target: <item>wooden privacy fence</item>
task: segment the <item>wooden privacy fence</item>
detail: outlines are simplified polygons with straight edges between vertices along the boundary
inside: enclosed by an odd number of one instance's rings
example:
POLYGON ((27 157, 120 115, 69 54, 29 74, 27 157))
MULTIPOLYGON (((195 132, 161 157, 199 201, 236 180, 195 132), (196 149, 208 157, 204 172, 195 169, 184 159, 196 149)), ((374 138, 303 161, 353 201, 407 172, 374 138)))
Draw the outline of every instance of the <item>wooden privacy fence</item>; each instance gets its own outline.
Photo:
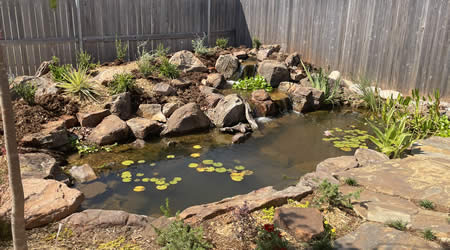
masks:
POLYGON ((235 40, 235 17, 237 1, 233 0, 57 0, 57 9, 52 9, 48 0, 0 0, 0 31, 3 30, 3 37, 0 43, 6 45, 6 59, 9 72, 16 75, 24 75, 33 74, 42 61, 51 59, 53 55, 58 56, 62 63, 75 63, 77 54, 81 47, 99 61, 112 61, 116 58, 115 39, 117 38, 125 42, 129 46, 128 59, 132 60, 136 58, 138 43, 147 41, 148 49, 155 48, 160 42, 173 51, 192 48, 191 41, 197 37, 208 34, 213 44, 217 37, 228 37, 232 45, 235 40))
POLYGON ((409 93, 411 89, 418 88, 423 92, 429 93, 438 87, 448 101, 450 97, 450 80, 449 76, 450 60, 450 0, 239 0, 238 17, 237 43, 251 45, 251 37, 258 37, 264 43, 279 43, 288 51, 297 51, 301 53, 304 60, 315 64, 327 69, 338 70, 349 78, 363 76, 377 82, 380 86, 409 93))

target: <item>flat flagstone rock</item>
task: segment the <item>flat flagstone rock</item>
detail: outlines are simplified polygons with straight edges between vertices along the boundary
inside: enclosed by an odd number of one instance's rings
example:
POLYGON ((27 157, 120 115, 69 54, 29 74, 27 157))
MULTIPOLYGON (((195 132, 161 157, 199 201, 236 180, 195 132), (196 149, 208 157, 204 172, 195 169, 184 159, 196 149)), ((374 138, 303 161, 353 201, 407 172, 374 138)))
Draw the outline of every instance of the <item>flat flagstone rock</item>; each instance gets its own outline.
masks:
POLYGON ((340 157, 336 157, 327 159, 319 163, 316 168, 316 172, 326 172, 332 175, 358 167, 358 163, 355 158, 356 157, 350 156, 342 156, 340 157))
POLYGON ((450 162, 450 138, 447 138, 434 136, 417 142, 413 145, 412 153, 415 155, 428 156, 426 157, 436 158, 434 157, 448 159, 450 162))
POLYGON ((324 232, 323 221, 323 217, 319 210, 315 208, 298 208, 296 207, 292 208, 280 207, 275 210, 274 219, 274 224, 288 232, 293 236, 299 241, 310 241, 314 237, 324 232))
POLYGON ((443 242, 450 242, 450 224, 448 221, 449 217, 448 213, 443 213, 434 211, 426 210, 421 209, 418 213, 412 216, 411 224, 411 228, 414 230, 422 231, 426 229, 430 229, 434 234, 437 238, 443 242))
POLYGON ((338 174, 342 178, 351 177, 356 179, 360 185, 364 186, 368 190, 390 195, 397 196, 416 202, 423 200, 431 200, 436 206, 436 211, 449 212, 450 204, 450 161, 444 158, 430 158, 418 155, 407 157, 408 158, 392 160, 362 168, 355 168, 338 174))
POLYGON ((344 249, 348 250, 359 249, 393 249, 398 250, 409 249, 441 249, 438 244, 412 235, 406 232, 401 231, 376 223, 368 222, 363 224, 355 231, 334 241, 334 249, 344 249))
MULTIPOLYGON (((69 188, 63 183, 54 180, 34 179, 24 179, 22 183, 23 183, 25 203, 25 221, 27 229, 43 226, 47 224, 55 222, 71 214, 77 210, 84 198, 83 194, 76 189, 69 188)), ((12 199, 9 194, 10 192, 8 191, 3 203, 0 207, 0 221, 3 218, 10 218, 11 214, 11 205, 12 199)))
POLYGON ((368 149, 361 148, 357 149, 354 155, 354 156, 360 167, 364 167, 369 165, 383 162, 389 160, 389 157, 382 153, 369 149, 368 149))
POLYGON ((330 174, 326 172, 322 172, 318 171, 320 172, 314 172, 303 175, 300 179, 300 183, 303 185, 308 186, 312 188, 317 188, 323 180, 326 180, 332 184, 339 184, 339 182, 335 177, 330 174))
POLYGON ((114 210, 88 209, 81 212, 73 214, 63 220, 62 222, 76 227, 89 228, 107 227, 120 226, 135 226, 144 227, 148 224, 149 218, 143 215, 131 214, 124 211, 114 210))
POLYGON ((243 195, 239 195, 221 200, 217 202, 206 204, 189 207, 180 213, 180 218, 185 220, 188 223, 195 223, 210 219, 233 210, 244 205, 245 201, 251 212, 263 208, 273 206, 279 206, 285 204, 288 199, 299 199, 311 193, 312 188, 301 185, 296 186, 292 186, 280 191, 275 190, 272 186, 262 188, 243 195))

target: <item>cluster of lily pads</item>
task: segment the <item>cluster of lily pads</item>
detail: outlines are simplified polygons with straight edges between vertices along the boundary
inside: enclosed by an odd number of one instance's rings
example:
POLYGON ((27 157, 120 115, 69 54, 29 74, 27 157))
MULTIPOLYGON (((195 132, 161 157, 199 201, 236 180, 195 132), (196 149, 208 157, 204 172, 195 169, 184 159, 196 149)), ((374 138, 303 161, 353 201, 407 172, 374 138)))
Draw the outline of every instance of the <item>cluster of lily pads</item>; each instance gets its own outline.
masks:
POLYGON ((367 143, 369 136, 367 131, 361 130, 356 128, 353 124, 350 129, 346 130, 339 128, 335 128, 331 130, 326 131, 325 136, 322 140, 324 141, 328 141, 332 142, 335 147, 340 149, 343 151, 349 152, 357 148, 368 148, 367 143))

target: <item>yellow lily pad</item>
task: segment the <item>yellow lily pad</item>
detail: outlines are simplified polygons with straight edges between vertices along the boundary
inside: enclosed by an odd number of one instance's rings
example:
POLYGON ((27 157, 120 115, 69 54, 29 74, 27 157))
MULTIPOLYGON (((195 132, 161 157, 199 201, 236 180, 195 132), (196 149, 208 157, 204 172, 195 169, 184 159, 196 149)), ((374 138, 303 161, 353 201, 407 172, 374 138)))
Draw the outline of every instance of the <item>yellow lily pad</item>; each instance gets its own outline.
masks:
POLYGON ((216 167, 222 167, 223 165, 224 164, 220 162, 217 162, 213 163, 213 166, 216 167))
POLYGON ((153 178, 155 177, 151 178, 150 177, 150 182, 157 182, 158 180, 158 178, 153 178))
POLYGON ((140 179, 135 179, 134 182, 140 182, 142 180, 140 179))
POLYGON ((121 176, 124 177, 131 177, 132 175, 130 171, 125 171, 123 172, 122 172, 121 176))
POLYGON ((239 182, 243 180, 243 177, 241 176, 231 176, 231 179, 236 182, 239 182))
POLYGON ((245 167, 241 165, 239 166, 235 166, 235 169, 238 170, 244 170, 245 168, 245 167))
POLYGON ((132 179, 130 178, 124 178, 123 177, 122 182, 127 183, 131 182, 132 179))
POLYGON ((145 190, 145 187, 143 186, 138 186, 134 187, 133 191, 136 192, 141 192, 145 190))
POLYGON ((229 175, 233 177, 234 176, 238 176, 243 177, 245 174, 242 172, 234 172, 229 175))
POLYGON ((178 182, 182 180, 182 178, 180 177, 176 177, 172 179, 176 181, 178 182))
POLYGON ((203 160, 202 163, 206 165, 211 165, 215 162, 212 160, 203 160))
POLYGON ((135 161, 129 160, 125 160, 127 161, 123 161, 121 164, 125 166, 129 166, 135 163, 133 162, 135 161))
POLYGON ((195 169, 199 172, 205 172, 205 168, 199 168, 201 167, 195 169))
POLYGON ((220 167, 221 168, 217 168, 214 170, 218 173, 224 173, 228 170, 226 168, 220 167))
POLYGON ((149 182, 150 180, 150 178, 144 178, 143 177, 142 182, 149 182))
POLYGON ((190 168, 196 168, 200 165, 196 163, 195 163, 191 163, 187 166, 190 168))
POLYGON ((164 190, 167 189, 168 186, 166 185, 160 185, 156 186, 156 189, 160 190, 164 190))
POLYGON ((154 183, 157 185, 164 185, 165 183, 165 181, 159 180, 154 183))
POLYGON ((173 180, 169 182, 171 185, 176 185, 178 182, 175 180, 173 180))
POLYGON ((169 159, 174 159, 175 157, 175 155, 167 155, 166 158, 169 159))
POLYGON ((200 153, 192 153, 190 156, 193 158, 199 158, 200 157, 200 153))
POLYGON ((214 172, 215 170, 215 168, 213 167, 208 167, 204 170, 207 172, 214 172))
POLYGON ((194 145, 193 148, 196 149, 200 149, 203 147, 200 145, 194 145))
POLYGON ((141 160, 137 161, 137 163, 142 164, 146 162, 145 160, 141 160))
POLYGON ((152 167, 157 165, 155 164, 157 163, 151 163, 150 166, 152 166, 152 167))
POLYGON ((136 175, 137 177, 141 177, 144 176, 144 173, 137 173, 136 175))
POLYGON ((351 148, 347 147, 342 147, 341 150, 344 151, 348 152, 352 150, 351 148))

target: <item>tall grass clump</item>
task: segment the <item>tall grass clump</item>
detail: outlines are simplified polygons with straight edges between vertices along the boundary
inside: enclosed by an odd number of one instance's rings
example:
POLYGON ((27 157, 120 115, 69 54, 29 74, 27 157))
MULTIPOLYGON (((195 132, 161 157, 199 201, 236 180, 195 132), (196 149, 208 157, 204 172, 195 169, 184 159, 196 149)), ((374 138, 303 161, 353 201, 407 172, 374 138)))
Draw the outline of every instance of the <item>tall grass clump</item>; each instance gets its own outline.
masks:
POLYGON ((324 93, 324 98, 325 98, 324 102, 328 104, 335 104, 337 99, 339 95, 339 88, 340 78, 339 80, 335 82, 329 83, 328 78, 321 69, 318 74, 314 75, 313 76, 303 62, 302 60, 301 63, 304 69, 308 79, 312 86, 312 87, 321 91, 324 93))
POLYGON ((361 77, 360 79, 360 83, 358 87, 361 93, 361 98, 364 102, 367 108, 371 111, 376 113, 380 111, 383 102, 382 101, 381 97, 379 95, 377 86, 373 87, 371 86, 370 82, 367 78, 361 77))
POLYGON ((97 101, 96 96, 99 96, 95 90, 92 85, 89 81, 89 78, 87 74, 86 69, 80 69, 76 70, 72 69, 67 72, 63 72, 63 83, 58 84, 58 87, 63 88, 65 93, 68 94, 79 97, 82 100, 88 100, 97 101))
POLYGON ((195 53, 199 55, 205 55, 209 52, 208 48, 205 45, 206 36, 205 34, 201 37, 197 37, 196 39, 192 40, 192 45, 195 53))
POLYGON ((159 43, 155 51, 154 50, 154 55, 159 58, 167 57, 168 54, 170 50, 170 47, 165 48, 163 44, 161 43, 159 43))

